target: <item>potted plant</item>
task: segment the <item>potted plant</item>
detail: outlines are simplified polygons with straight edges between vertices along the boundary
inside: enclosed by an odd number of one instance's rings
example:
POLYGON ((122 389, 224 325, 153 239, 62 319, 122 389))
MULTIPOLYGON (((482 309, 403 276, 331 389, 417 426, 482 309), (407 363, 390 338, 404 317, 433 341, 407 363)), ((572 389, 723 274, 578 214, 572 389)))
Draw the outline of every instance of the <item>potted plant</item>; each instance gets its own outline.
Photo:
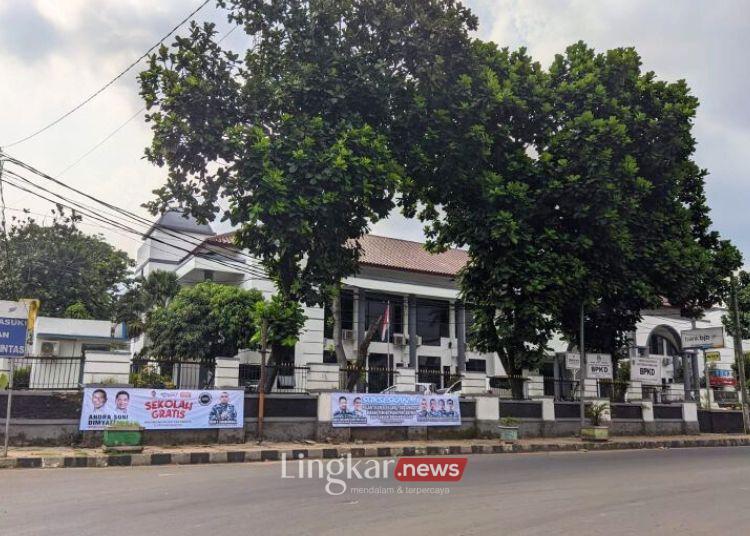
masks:
POLYGON ((501 440, 509 442, 516 442, 518 439, 518 433, 520 420, 512 417, 504 417, 500 419, 500 425, 498 426, 501 440))
POLYGON ((586 414, 589 418, 591 422, 591 426, 583 426, 581 429, 581 438, 585 440, 596 441, 607 441, 609 437, 608 430, 608 426, 603 425, 603 418, 609 411, 610 407, 608 403, 592 403, 586 410, 586 414))
POLYGON ((140 452, 143 448, 141 444, 142 440, 142 432, 143 428, 137 422, 127 421, 116 421, 104 430, 103 442, 105 451, 126 452, 140 452))

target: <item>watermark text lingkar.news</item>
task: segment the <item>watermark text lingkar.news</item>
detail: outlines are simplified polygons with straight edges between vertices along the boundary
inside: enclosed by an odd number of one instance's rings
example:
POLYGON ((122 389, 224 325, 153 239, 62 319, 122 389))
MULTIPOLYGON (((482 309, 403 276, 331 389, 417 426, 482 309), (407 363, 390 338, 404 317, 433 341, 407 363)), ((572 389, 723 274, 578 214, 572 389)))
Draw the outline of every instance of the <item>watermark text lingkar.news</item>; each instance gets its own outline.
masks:
POLYGON ((281 479, 315 479, 325 481, 324 489, 327 494, 337 496, 349 492, 353 494, 421 494, 444 495, 450 492, 449 487, 405 486, 386 486, 374 485, 379 481, 384 481, 392 477, 398 482, 437 483, 457 482, 461 480, 467 463, 467 457, 408 457, 381 459, 353 459, 349 453, 345 457, 325 460, 300 457, 292 460, 287 459, 286 453, 281 455, 281 479), (368 486, 359 486, 365 482, 368 486))

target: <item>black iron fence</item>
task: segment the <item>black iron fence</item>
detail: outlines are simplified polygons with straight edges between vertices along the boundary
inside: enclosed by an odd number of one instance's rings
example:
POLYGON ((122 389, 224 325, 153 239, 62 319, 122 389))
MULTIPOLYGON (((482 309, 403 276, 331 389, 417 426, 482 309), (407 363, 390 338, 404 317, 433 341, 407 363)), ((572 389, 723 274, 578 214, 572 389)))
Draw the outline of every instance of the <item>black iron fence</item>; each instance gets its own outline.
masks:
POLYGON ((214 386, 215 366, 214 361, 186 361, 164 360, 134 360, 131 364, 130 370, 129 383, 135 387, 168 389, 172 388, 191 389, 206 389, 214 386))
MULTIPOLYGON (((57 389, 61 390, 80 389, 83 383, 84 358, 80 357, 25 357, 23 358, 14 358, 13 388, 21 390, 46 389, 57 389)), ((0 389, 6 389, 10 383, 9 368, 0 371, 0 389)), ((9 366, 9 359, 4 362, 9 366)))
MULTIPOLYGON (((281 393, 307 393, 307 385, 308 367, 301 366, 297 366, 292 363, 274 364, 266 364, 265 369, 264 380, 272 385, 266 392, 281 393)), ((261 364, 240 364, 239 369, 239 385, 249 392, 259 392, 261 387, 261 364)))
POLYGON ((543 377, 543 390, 544 396, 552 397, 558 401, 576 401, 580 400, 580 382, 577 380, 572 380, 549 377, 543 377))
POLYGON ((342 390, 353 390, 359 392, 378 393, 387 390, 395 385, 397 369, 373 366, 369 367, 358 367, 354 364, 349 364, 339 370, 339 388, 342 390))

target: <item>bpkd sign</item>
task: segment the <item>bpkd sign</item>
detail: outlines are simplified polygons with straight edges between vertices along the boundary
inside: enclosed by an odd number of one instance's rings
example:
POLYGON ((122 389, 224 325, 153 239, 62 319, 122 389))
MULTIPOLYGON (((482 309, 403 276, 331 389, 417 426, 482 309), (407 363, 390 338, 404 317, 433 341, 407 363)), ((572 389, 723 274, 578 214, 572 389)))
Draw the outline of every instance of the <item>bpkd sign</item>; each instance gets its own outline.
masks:
POLYGON ((648 384, 661 384, 662 368, 661 358, 653 357, 636 357, 632 359, 631 364, 630 377, 632 381, 637 381, 648 384))
POLYGON ((613 379, 613 371, 611 354, 585 354, 587 370, 586 368, 586 377, 593 379, 613 379))

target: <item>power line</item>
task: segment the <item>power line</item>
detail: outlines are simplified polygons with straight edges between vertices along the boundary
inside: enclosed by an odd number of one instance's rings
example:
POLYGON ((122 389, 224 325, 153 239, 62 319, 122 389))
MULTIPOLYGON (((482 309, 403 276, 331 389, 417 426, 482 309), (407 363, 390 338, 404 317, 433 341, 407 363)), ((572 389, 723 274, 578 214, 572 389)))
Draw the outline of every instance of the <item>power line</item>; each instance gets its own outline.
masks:
MULTIPOLYGON (((113 205, 84 192, 65 183, 43 172, 24 162, 5 153, 0 153, 4 155, 9 161, 41 177, 106 207, 108 209, 124 216, 137 224, 143 225, 150 229, 155 223, 132 212, 113 205)), ((203 245, 203 242, 188 233, 161 228, 160 231, 169 236, 180 239, 185 242, 196 247, 203 245)), ((30 184, 46 192, 56 196, 68 202, 78 203, 77 205, 93 211, 99 210, 92 207, 81 204, 66 198, 39 185, 20 175, 13 173, 13 175, 30 184)), ((238 250, 237 254, 253 261, 257 261, 257 259, 238 250)), ((219 254, 235 263, 236 260, 226 255, 219 254)), ((193 250, 184 250, 192 254, 193 250)))
MULTIPOLYGON (((110 219, 97 213, 95 208, 78 202, 46 188, 10 170, 6 170, 7 173, 29 185, 55 197, 63 202, 58 201, 11 181, 6 181, 9 185, 43 199, 54 204, 59 204, 97 221, 110 224, 126 232, 141 236, 143 231, 114 219, 110 219)), ((213 258, 212 261, 223 266, 237 269, 257 279, 271 280, 265 273, 254 267, 241 264, 234 258, 218 252, 211 252, 230 261, 228 262, 213 258)), ((170 237, 179 239, 194 247, 193 249, 187 249, 151 236, 151 240, 190 255, 194 253, 195 248, 202 245, 202 241, 194 242, 195 238, 186 233, 174 232, 164 229, 159 229, 170 237)), ((154 223, 126 211, 119 210, 125 214, 129 214, 136 219, 136 224, 149 227, 154 223)), ((112 206, 91 196, 84 195, 108 207, 112 206)), ((239 251, 240 255, 255 261, 256 259, 239 251)), ((67 187, 77 192, 73 187, 67 187)))
POLYGON ((106 136, 87 151, 57 174, 59 176, 64 174, 79 163, 114 136, 128 124, 146 110, 146 106, 142 106, 139 110, 106 136))
POLYGON ((145 58, 183 25, 187 22, 197 13, 211 1, 206 0, 201 4, 156 43, 152 46, 142 55, 112 79, 84 100, 45 126, 20 139, 5 145, 6 148, 12 147, 28 140, 38 135, 59 123, 84 106, 115 83, 145 58))

